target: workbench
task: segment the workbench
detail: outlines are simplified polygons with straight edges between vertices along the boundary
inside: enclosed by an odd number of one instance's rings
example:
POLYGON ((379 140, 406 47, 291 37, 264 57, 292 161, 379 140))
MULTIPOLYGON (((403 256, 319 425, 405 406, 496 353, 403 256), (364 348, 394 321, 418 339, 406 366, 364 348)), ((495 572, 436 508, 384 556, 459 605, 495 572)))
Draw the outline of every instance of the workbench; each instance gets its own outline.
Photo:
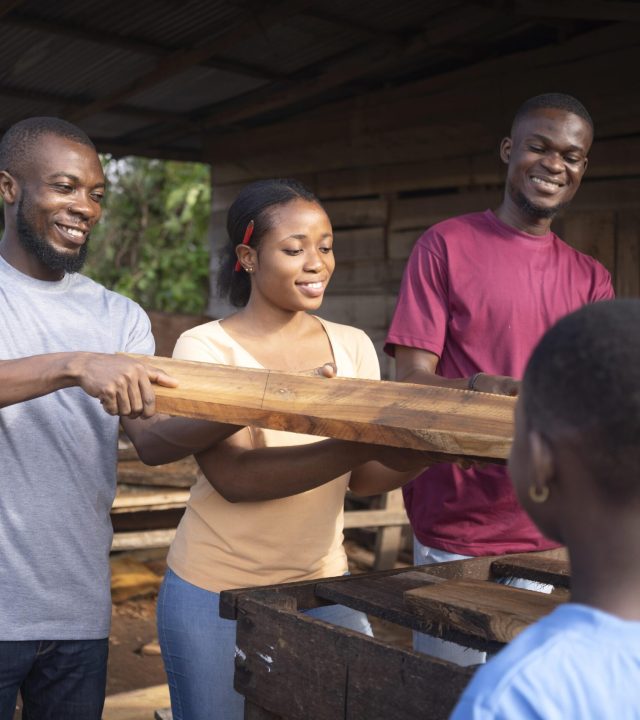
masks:
POLYGON ((235 688, 246 697, 246 720, 406 720, 447 718, 474 671, 306 616, 301 610, 337 602, 414 630, 423 632, 494 654, 526 627, 568 599, 570 576, 564 549, 546 552, 474 559, 377 573, 222 592, 220 616, 237 620, 235 688), (519 577, 554 585, 551 595, 501 585, 500 579, 519 577))

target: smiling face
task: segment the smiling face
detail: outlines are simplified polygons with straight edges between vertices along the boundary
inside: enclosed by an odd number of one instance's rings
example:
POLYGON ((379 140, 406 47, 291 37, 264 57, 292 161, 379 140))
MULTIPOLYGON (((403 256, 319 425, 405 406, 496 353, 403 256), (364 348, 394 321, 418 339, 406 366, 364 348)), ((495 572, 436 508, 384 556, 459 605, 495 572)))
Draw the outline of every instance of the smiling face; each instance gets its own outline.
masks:
POLYGON ((92 147, 47 133, 40 138, 29 154, 15 179, 15 229, 22 251, 29 257, 24 261, 32 267, 34 258, 39 267, 36 274, 44 279, 58 278, 64 272, 78 271, 83 263, 90 231, 100 218, 105 183, 103 171, 97 154, 92 147))
POLYGON ((250 268, 252 281, 250 304, 261 302, 289 312, 315 310, 321 305, 325 290, 335 268, 335 261, 332 248, 333 242, 332 227, 326 212, 316 203, 298 199, 272 209, 271 228, 261 239, 258 249, 241 246, 237 247, 242 266, 250 268))
POLYGON ((587 165, 587 156, 592 140, 592 129, 588 122, 579 116, 565 110, 555 109, 538 109, 527 114, 516 123, 511 138, 503 139, 500 150, 502 160, 508 164, 507 185, 504 206, 512 225, 524 229, 532 221, 551 218, 571 201, 579 187, 587 165))

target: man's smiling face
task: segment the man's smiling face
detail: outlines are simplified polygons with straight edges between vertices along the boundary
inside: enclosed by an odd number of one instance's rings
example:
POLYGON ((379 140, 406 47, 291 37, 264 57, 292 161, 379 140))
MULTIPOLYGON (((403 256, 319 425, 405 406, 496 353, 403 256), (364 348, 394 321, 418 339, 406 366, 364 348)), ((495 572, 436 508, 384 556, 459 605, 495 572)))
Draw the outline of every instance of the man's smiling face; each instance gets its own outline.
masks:
POLYGON ((21 244, 47 268, 54 271, 73 272, 79 270, 84 261, 90 231, 100 218, 105 182, 103 171, 97 154, 93 148, 52 134, 48 134, 41 137, 33 148, 20 171, 20 181, 21 190, 16 213, 16 227, 21 244))
POLYGON ((539 109, 527 114, 515 124, 511 138, 504 138, 501 147, 501 158, 508 163, 507 192, 509 198, 520 212, 530 218, 551 218, 571 201, 579 187, 587 165, 587 156, 593 137, 591 126, 581 117, 565 110, 555 109, 539 109))

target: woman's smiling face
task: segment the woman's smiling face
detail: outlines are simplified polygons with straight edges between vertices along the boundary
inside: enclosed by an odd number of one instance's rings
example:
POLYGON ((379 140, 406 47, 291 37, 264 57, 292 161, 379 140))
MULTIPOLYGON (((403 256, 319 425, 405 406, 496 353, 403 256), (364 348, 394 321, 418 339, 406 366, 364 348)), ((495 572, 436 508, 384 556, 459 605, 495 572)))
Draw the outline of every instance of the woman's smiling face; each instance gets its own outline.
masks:
POLYGON ((299 199, 271 209, 271 228, 261 239, 257 250, 249 248, 243 266, 252 268, 251 303, 259 299, 281 309, 289 311, 300 311, 315 310, 321 305, 324 293, 335 267, 332 227, 326 212, 316 203, 299 199))

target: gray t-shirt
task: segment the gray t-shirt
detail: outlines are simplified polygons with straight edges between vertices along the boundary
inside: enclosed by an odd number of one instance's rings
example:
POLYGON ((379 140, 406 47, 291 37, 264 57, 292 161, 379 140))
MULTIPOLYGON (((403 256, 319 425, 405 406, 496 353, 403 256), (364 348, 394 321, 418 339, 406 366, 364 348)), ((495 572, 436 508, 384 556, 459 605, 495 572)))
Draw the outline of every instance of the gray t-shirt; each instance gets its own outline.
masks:
MULTIPOLYGON (((115 495, 118 419, 107 415, 98 401, 75 387, 0 409, 0 640, 59 639, 96 639, 108 636, 111 615, 109 557, 112 534, 109 511, 115 495)), ((19 272, 0 257, 0 360, 57 352, 73 351, 154 353, 154 343, 148 318, 138 305, 79 274, 67 275, 59 282, 38 281, 19 272)))

